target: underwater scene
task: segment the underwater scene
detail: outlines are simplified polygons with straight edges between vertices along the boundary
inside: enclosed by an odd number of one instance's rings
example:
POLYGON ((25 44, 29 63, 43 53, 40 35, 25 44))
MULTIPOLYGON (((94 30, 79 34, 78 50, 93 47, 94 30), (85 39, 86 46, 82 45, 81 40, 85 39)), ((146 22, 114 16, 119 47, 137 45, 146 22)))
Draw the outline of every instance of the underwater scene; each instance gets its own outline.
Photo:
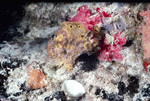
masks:
POLYGON ((0 17, 0 101, 150 101, 150 3, 140 3, 110 2, 53 2, 15 2, 6 0, 0 2, 0 10, 1 14, 0 17))

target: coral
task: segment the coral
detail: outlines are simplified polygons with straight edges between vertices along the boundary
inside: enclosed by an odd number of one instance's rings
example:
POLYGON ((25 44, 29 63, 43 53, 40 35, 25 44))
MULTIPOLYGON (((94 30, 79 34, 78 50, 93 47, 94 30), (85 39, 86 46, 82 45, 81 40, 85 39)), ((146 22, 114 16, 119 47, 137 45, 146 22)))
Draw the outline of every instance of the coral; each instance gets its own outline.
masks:
POLYGON ((150 13, 147 11, 143 11, 139 13, 140 15, 144 17, 144 21, 146 22, 145 25, 142 26, 141 31, 142 35, 142 39, 143 53, 146 60, 148 60, 150 57, 150 46, 149 48, 150 44, 150 34, 149 36, 150 28, 150 13))
POLYGON ((77 11, 77 14, 72 18, 69 17, 68 20, 72 22, 76 21, 81 22, 90 30, 92 30, 93 26, 96 24, 100 23, 102 20, 102 16, 106 17, 110 17, 110 14, 109 14, 105 12, 104 11, 100 12, 100 8, 98 8, 96 9, 98 13, 98 14, 92 16, 91 14, 92 14, 90 10, 89 10, 87 5, 82 5, 84 6, 79 7, 77 11))
POLYGON ((38 89, 46 86, 46 84, 44 80, 46 79, 46 77, 42 71, 40 70, 42 69, 32 68, 31 69, 32 63, 29 68, 29 79, 27 81, 27 88, 38 89))
POLYGON ((126 42, 126 38, 122 38, 121 35, 121 33, 117 33, 114 35, 112 35, 114 38, 113 44, 106 42, 109 41, 105 38, 107 37, 105 37, 103 42, 101 46, 101 50, 97 52, 99 53, 97 54, 99 59, 103 61, 112 61, 113 60, 118 61, 123 59, 122 55, 118 52, 120 51, 124 48, 122 47, 126 42))
POLYGON ((98 44, 98 40, 95 38, 93 36, 90 32, 82 23, 78 22, 66 22, 66 21, 61 23, 61 29, 55 32, 54 37, 55 38, 50 39, 47 45, 47 51, 48 55, 58 63, 58 66, 62 66, 62 64, 64 68, 67 68, 67 70, 71 70, 75 62, 75 59, 80 55, 84 53, 88 53, 90 54, 92 52, 93 48, 97 46, 98 44))

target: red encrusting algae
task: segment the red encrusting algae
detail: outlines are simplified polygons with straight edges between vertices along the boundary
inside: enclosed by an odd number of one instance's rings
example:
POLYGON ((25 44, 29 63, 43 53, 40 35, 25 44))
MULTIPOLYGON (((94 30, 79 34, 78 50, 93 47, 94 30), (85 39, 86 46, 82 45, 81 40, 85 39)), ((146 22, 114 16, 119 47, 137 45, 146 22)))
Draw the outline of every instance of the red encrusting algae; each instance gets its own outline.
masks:
POLYGON ((141 31, 142 35, 142 39, 143 53, 146 60, 148 60, 150 57, 150 13, 147 11, 143 11, 139 13, 140 15, 144 17, 145 25, 142 26, 141 31))
POLYGON ((101 50, 99 51, 97 55, 99 57, 97 58, 103 61, 112 61, 113 60, 118 61, 123 59, 123 57, 121 53, 119 52, 124 48, 122 47, 126 42, 126 38, 122 38, 121 35, 121 33, 117 33, 114 35, 112 35, 114 38, 113 44, 107 44, 107 40, 105 37, 104 40, 101 46, 101 50))
POLYGON ((77 14, 72 18, 69 17, 68 20, 72 22, 79 21, 77 22, 81 22, 91 31, 94 25, 99 23, 102 22, 102 16, 106 17, 110 17, 110 14, 107 13, 103 11, 104 12, 100 12, 100 10, 99 8, 95 9, 97 10, 98 13, 99 11, 99 13, 93 16, 90 15, 92 14, 90 10, 89 10, 87 5, 84 5, 80 7, 77 9, 77 14))
POLYGON ((148 71, 147 68, 147 67, 149 64, 148 65, 148 61, 150 58, 150 12, 148 11, 143 11, 139 13, 142 17, 143 16, 145 23, 141 28, 141 30, 140 30, 142 34, 142 40, 143 54, 144 55, 143 66, 146 71, 148 71))
POLYGON ((148 72, 147 67, 149 65, 147 61, 145 60, 143 60, 143 66, 146 71, 147 72, 148 72))

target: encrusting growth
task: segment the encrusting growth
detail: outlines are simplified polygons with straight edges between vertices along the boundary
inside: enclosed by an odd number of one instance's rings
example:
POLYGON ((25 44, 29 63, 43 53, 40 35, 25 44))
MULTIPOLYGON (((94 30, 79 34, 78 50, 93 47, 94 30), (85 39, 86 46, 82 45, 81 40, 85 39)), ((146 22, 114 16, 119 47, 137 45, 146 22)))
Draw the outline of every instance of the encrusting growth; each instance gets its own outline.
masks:
POLYGON ((72 69, 75 62, 75 59, 80 55, 84 53, 92 53, 92 50, 97 46, 99 42, 97 38, 94 38, 93 34, 80 22, 70 22, 64 21, 66 22, 62 22, 60 26, 61 26, 61 29, 55 32, 54 37, 55 38, 50 39, 47 45, 47 52, 49 56, 57 62, 58 66, 63 66, 61 67, 68 69, 66 70, 70 70, 72 69))
POLYGON ((44 74, 41 69, 34 68, 32 64, 29 66, 29 79, 27 81, 27 88, 36 89, 38 89, 46 86, 47 85, 45 81, 46 80, 46 76, 44 74))

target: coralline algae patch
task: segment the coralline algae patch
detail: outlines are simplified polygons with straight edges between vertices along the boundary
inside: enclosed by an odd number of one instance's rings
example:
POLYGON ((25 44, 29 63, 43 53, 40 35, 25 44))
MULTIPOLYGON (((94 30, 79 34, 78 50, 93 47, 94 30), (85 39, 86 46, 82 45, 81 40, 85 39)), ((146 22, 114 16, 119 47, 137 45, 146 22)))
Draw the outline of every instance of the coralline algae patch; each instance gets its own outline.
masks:
POLYGON ((115 38, 114 39, 113 43, 108 43, 107 41, 109 40, 105 38, 102 44, 101 49, 102 50, 98 51, 98 59, 102 61, 113 61, 111 60, 119 61, 123 59, 123 57, 121 53, 118 52, 120 51, 124 48, 122 46, 126 44, 126 38, 122 38, 120 33, 116 33, 115 35, 111 35, 115 38))
MULTIPOLYGON (((25 33, 24 37, 18 38, 10 42, 6 42, 0 45, 0 84, 0 100, 5 101, 76 101, 149 101, 150 93, 149 87, 150 81, 149 72, 144 71, 142 62, 143 60, 142 48, 140 45, 141 41, 137 39, 138 34, 136 26, 138 19, 140 25, 139 15, 137 12, 142 11, 143 4, 103 3, 90 3, 82 5, 82 3, 62 4, 63 5, 47 3, 33 3, 35 4, 28 4, 27 11, 35 11, 35 15, 31 14, 33 16, 38 16, 39 22, 43 19, 49 18, 49 11, 54 10, 61 12, 61 14, 67 16, 67 12, 76 14, 63 23, 60 29, 58 26, 49 28, 49 26, 42 28, 38 27, 32 28, 29 24, 31 32, 25 33), (103 37, 99 38, 96 53, 90 49, 88 50, 90 44, 84 44, 87 43, 93 43, 95 41, 90 39, 102 35, 103 32, 103 37), (65 63, 67 59, 72 59, 71 61, 69 61, 73 66, 71 71, 68 71, 62 67, 67 65, 58 66, 56 63, 57 61, 65 63), (49 46, 52 45, 57 48, 55 49, 48 47, 49 52, 56 50, 53 55, 55 59, 50 58, 47 53, 46 48, 48 41, 53 39, 52 38, 56 39, 53 44, 49 41, 49 46), (81 26, 77 26, 77 21, 83 24, 87 29, 85 33, 84 31, 85 37, 77 28, 82 30, 81 26), (132 36, 130 45, 126 45, 130 39, 126 38, 131 36, 132 36), (96 28, 98 35, 95 35, 94 28, 96 28), (65 39, 61 40, 62 34, 65 39), (124 33, 129 31, 134 33, 124 33), (133 20, 128 22, 127 19, 133 20), (77 56, 73 60, 74 55, 77 56), (64 44, 69 42, 69 45, 64 44), (58 33, 59 30, 63 31, 58 33), (72 27, 72 30, 68 29, 72 27)), ((144 46, 146 43, 148 37, 144 36, 149 34, 145 31, 148 27, 148 20, 142 28, 144 28, 142 35, 142 44, 148 52, 148 46, 144 46)), ((149 12, 139 13, 147 17, 149 12)), ((149 65, 146 60, 144 67, 149 65)), ((32 18, 32 16, 26 18, 27 19, 32 18)), ((33 21, 31 19, 27 21, 33 21)), ((54 15, 58 16, 59 14, 54 15)))
POLYGON ((148 71, 149 69, 148 70, 149 66, 148 68, 150 56, 150 46, 149 48, 150 44, 150 40, 149 42, 150 36, 149 34, 150 30, 150 14, 148 10, 147 11, 143 11, 139 13, 142 17, 143 15, 144 21, 145 23, 143 25, 140 30, 142 34, 142 39, 143 53, 144 57, 143 64, 145 70, 148 71))
POLYGON ((146 60, 147 58, 147 61, 150 57, 150 47, 149 49, 150 43, 150 39, 149 41, 150 37, 149 33, 150 31, 150 15, 149 11, 144 11, 140 12, 140 15, 143 16, 145 24, 142 26, 141 31, 142 35, 142 39, 143 53, 146 60))
POLYGON ((69 21, 73 22, 76 21, 82 22, 89 30, 92 30, 93 26, 96 24, 100 23, 102 20, 102 16, 106 17, 110 17, 110 14, 107 13, 103 11, 104 12, 100 12, 100 8, 98 8, 95 10, 99 13, 96 15, 92 15, 94 16, 90 15, 93 13, 88 9, 88 6, 86 5, 84 5, 82 6, 77 9, 77 13, 76 14, 73 18, 69 17, 68 20, 69 21))

